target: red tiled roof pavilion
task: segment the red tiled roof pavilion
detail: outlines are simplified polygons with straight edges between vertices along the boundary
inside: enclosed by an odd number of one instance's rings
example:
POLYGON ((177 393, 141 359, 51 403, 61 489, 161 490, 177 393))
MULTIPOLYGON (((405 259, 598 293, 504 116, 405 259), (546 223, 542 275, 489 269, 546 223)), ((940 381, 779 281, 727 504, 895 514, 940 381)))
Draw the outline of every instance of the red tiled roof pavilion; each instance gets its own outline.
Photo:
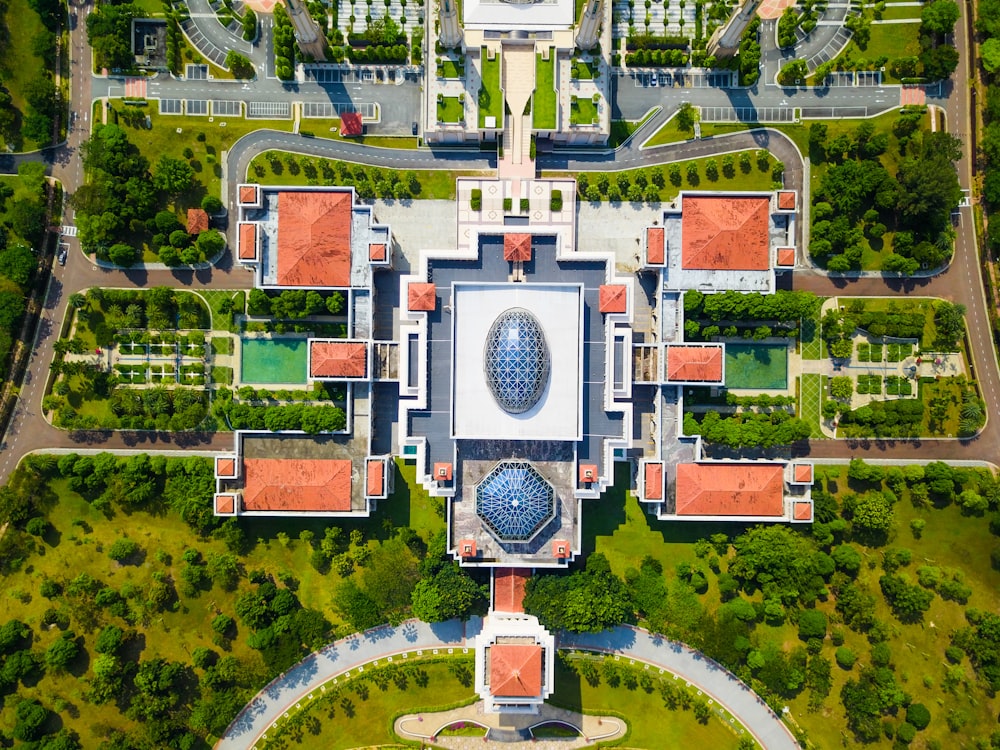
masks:
POLYGON ((343 137, 357 137, 363 135, 363 127, 362 118, 359 113, 351 112, 343 112, 340 117, 341 121, 340 126, 340 135, 343 137))
POLYGON ((434 311, 437 305, 436 288, 435 284, 431 283, 411 283, 408 288, 408 310, 413 311, 434 311))
POLYGON ((187 233, 194 235, 209 229, 209 217, 206 211, 200 208, 189 208, 187 211, 187 233))
POLYGON ((244 458, 244 475, 243 506, 246 511, 312 512, 349 511, 351 507, 352 467, 350 459, 338 459, 244 458))
POLYGON ((494 580, 494 596, 493 609, 502 612, 523 613, 523 599, 525 586, 530 573, 529 569, 515 568, 498 568, 495 573, 494 580))
POLYGON ((279 191, 278 196, 277 262, 277 282, 278 286, 303 287, 348 287, 350 283, 352 193, 348 191, 279 191))
POLYGON ((720 463, 706 464, 677 464, 676 469, 676 514, 681 515, 729 516, 782 516, 784 512, 783 503, 784 489, 783 466, 774 464, 720 463))
POLYGON ((367 375, 367 347, 363 342, 322 341, 311 341, 310 346, 310 377, 339 377, 362 378, 367 375))
POLYGON ((383 494, 384 482, 384 471, 385 467, 384 462, 380 459, 371 459, 367 461, 366 474, 366 494, 369 496, 380 496, 383 494))
POLYGON ((239 226, 238 248, 239 258, 243 260, 252 260, 257 258, 257 225, 254 223, 241 223, 239 226))
POLYGON ((768 197, 696 196, 685 196, 683 200, 681 258, 683 268, 691 270, 767 270, 769 266, 769 220, 770 206, 768 197))
POLYGON ((540 645, 496 644, 490 647, 490 691, 493 696, 506 697, 540 697, 542 692, 542 649, 540 645))
POLYGON ((601 285, 599 289, 599 310, 602 314, 609 313, 625 313, 627 310, 628 299, 627 286, 622 284, 616 284, 614 285, 601 285))
POLYGON ((666 356, 667 380, 678 382, 721 382, 723 374, 723 348, 718 346, 668 346, 666 350, 666 356))
POLYGON ((646 500, 662 500, 663 496, 663 467, 661 463, 655 462, 645 464, 644 475, 644 496, 646 500))
POLYGON ((504 260, 511 261, 529 262, 532 258, 531 235, 527 233, 504 233, 504 260))
POLYGON ((663 265, 665 256, 664 237, 664 229, 661 227, 649 227, 647 230, 647 263, 657 265, 663 265))

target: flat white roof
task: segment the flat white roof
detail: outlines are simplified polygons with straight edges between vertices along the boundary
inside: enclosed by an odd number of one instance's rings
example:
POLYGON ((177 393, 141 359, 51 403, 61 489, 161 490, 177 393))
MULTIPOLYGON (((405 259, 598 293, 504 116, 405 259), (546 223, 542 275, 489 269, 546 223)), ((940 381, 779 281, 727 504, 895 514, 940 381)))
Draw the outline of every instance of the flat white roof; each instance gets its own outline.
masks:
POLYGON ((571 27, 574 23, 575 0, 542 0, 538 2, 511 3, 503 0, 465 0, 463 10, 463 25, 466 29, 548 31, 571 27))
POLYGON ((582 439, 582 309, 584 298, 582 284, 501 284, 457 283, 453 285, 452 418, 453 437, 462 439, 557 440, 577 441, 582 439), (484 363, 484 351, 488 332, 497 318, 510 308, 521 308, 530 312, 541 325, 550 357, 550 370, 548 382, 537 404, 523 414, 512 414, 504 410, 494 398, 486 379, 484 363))

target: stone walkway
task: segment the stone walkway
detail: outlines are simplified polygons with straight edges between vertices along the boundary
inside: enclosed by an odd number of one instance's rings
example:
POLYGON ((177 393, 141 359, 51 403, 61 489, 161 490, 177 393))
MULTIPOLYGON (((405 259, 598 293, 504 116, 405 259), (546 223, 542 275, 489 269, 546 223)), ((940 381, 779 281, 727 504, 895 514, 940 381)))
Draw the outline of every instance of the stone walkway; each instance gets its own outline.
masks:
POLYGON ((485 738, 502 741, 505 748, 525 748, 529 746, 546 750, 561 750, 565 748, 582 748, 598 740, 613 740, 625 735, 628 726, 615 716, 584 715, 546 704, 542 705, 539 714, 488 714, 483 712, 483 701, 473 704, 452 710, 430 714, 409 714, 398 718, 394 724, 394 731, 401 737, 425 741, 433 739, 434 745, 459 750, 470 750, 474 747, 481 747, 484 741, 481 737, 461 736, 436 736, 442 729, 459 722, 474 723, 490 731, 485 738), (530 738, 530 728, 549 722, 568 724, 580 731, 583 735, 575 739, 541 740, 535 741, 530 738), (517 735, 525 739, 512 741, 505 739, 517 735))

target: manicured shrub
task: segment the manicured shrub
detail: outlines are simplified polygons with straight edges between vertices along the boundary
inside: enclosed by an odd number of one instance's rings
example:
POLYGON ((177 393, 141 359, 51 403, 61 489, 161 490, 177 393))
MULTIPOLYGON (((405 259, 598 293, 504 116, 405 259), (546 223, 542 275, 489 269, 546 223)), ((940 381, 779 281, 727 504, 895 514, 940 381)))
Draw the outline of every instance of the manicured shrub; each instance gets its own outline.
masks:
POLYGON ((917 730, 923 730, 929 725, 931 718, 930 710, 923 704, 919 703, 913 703, 907 708, 906 715, 906 722, 917 730))
POLYGON ((852 650, 846 646, 842 646, 835 651, 835 660, 840 667, 844 669, 851 669, 856 661, 856 656, 852 650))

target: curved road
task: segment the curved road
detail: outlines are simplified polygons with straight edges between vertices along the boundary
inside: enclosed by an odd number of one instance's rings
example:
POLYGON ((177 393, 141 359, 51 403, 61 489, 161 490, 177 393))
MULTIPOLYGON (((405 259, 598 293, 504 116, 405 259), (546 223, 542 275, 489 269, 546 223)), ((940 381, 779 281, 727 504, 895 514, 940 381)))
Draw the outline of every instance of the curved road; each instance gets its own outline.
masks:
MULTIPOLYGON (((310 695, 334 678, 374 661, 422 650, 457 648, 472 649, 482 623, 477 617, 466 623, 456 620, 433 624, 410 620, 397 627, 384 626, 337 641, 307 657, 261 690, 235 719, 215 746, 217 750, 243 750, 251 746, 286 712, 311 699, 310 695)), ((725 668, 681 643, 668 640, 631 626, 622 626, 597 634, 559 634, 557 647, 617 654, 671 672, 699 689, 728 710, 768 750, 796 750, 799 746, 780 718, 747 686, 725 668)))

